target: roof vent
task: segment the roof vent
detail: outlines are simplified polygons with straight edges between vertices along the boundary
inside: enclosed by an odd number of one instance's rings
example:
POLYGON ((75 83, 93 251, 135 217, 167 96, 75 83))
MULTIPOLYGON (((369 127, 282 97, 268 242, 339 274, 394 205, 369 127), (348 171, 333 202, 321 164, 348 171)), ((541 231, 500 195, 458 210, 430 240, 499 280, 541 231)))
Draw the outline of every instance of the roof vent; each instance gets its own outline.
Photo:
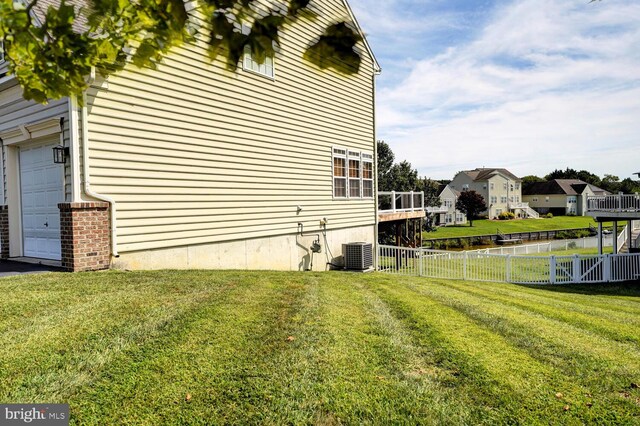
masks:
POLYGON ((343 244, 343 253, 345 265, 345 268, 349 270, 354 270, 363 271, 372 268, 373 264, 373 247, 371 243, 361 242, 352 242, 354 243, 343 244))

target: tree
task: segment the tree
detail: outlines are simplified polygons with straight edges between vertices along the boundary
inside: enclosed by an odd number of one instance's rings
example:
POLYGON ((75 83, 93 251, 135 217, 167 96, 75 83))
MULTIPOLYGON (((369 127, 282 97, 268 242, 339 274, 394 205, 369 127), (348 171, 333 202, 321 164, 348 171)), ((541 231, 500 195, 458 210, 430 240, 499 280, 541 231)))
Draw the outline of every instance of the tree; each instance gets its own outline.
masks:
POLYGON ((380 139, 377 143, 377 164, 378 186, 378 191, 392 191, 390 179, 390 171, 393 166, 395 157, 394 153, 386 142, 380 139))
POLYGON ((620 187, 621 185, 619 177, 614 175, 609 174, 605 174, 600 183, 600 187, 612 193, 616 193, 620 191, 620 187))
POLYGON ((393 191, 404 192, 417 191, 418 175, 417 170, 413 169, 411 163, 405 160, 392 166, 389 172, 389 184, 393 191))
POLYGON ((590 184, 597 186, 601 186, 601 179, 596 175, 585 170, 576 171, 575 169, 568 168, 564 171, 556 169, 545 177, 545 180, 562 179, 578 179, 590 184))
POLYGON ((620 182, 620 184, 619 191, 624 192, 622 193, 629 194, 640 193, 640 180, 633 180, 630 178, 626 178, 620 182))
POLYGON ((544 179, 534 175, 527 175, 522 178, 522 189, 523 193, 532 187, 533 184, 547 181, 544 179))
POLYGON ((477 218, 482 211, 488 210, 484 199, 481 194, 480 194, 472 190, 470 191, 465 191, 460 194, 456 203, 456 209, 464 213, 471 226, 473 226, 473 220, 477 218))
POLYGON ((426 207, 431 206, 440 206, 441 204, 438 192, 440 186, 440 182, 424 177, 418 179, 416 187, 417 191, 424 193, 424 203, 426 207))
MULTIPOLYGON (((10 71, 24 89, 24 97, 41 103, 71 95, 80 95, 87 85, 85 78, 94 68, 106 76, 120 70, 129 62, 141 67, 155 68, 172 48, 194 40, 200 35, 205 35, 211 60, 223 55, 229 70, 235 70, 244 51, 248 47, 259 63, 274 54, 279 44, 279 34, 285 26, 299 20, 313 20, 316 14, 309 6, 310 0, 277 0, 270 9, 255 0, 196 0, 192 3, 181 0, 91 0, 74 3, 86 6, 76 7, 68 1, 62 0, 59 7, 47 6, 47 1, 31 0, 25 7, 21 1, 0 0, 0 39, 3 43, 10 71), (42 23, 32 17, 37 10, 42 17, 42 23)), ((322 68, 332 68, 343 73, 352 74, 359 70, 361 59, 353 47, 361 40, 352 23, 338 22, 327 27, 324 34, 306 49, 304 58, 322 68)))

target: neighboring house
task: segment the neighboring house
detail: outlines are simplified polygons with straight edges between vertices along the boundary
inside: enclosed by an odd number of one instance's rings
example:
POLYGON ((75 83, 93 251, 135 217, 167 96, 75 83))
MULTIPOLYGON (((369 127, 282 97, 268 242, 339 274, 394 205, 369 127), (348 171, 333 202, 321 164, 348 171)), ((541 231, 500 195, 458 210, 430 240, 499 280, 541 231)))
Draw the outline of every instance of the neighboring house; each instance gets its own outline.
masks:
POLYGON ((439 207, 428 207, 427 211, 436 215, 436 224, 443 226, 467 224, 467 219, 465 214, 457 210, 455 206, 460 193, 452 188, 448 185, 440 185, 438 192, 438 196, 440 200, 441 204, 439 207))
POLYGON ((487 216, 492 219, 497 217, 504 212, 512 212, 518 217, 537 217, 536 212, 529 208, 527 204, 522 202, 521 179, 517 177, 506 169, 502 168, 478 168, 473 170, 462 171, 457 174, 449 185, 455 190, 461 192, 473 190, 482 195, 488 208, 486 212, 487 216))
POLYGON ((556 179, 546 182, 538 182, 527 184, 523 190, 523 200, 527 202, 530 206, 541 214, 545 214, 550 212, 555 215, 572 215, 585 216, 587 208, 587 196, 607 195, 610 193, 600 188, 577 179, 556 179))
POLYGON ((327 24, 346 19, 356 23, 346 0, 316 0, 316 10, 323 12, 314 20, 301 20, 288 26, 280 37, 281 48, 274 58, 259 66, 247 52, 237 72, 228 72, 224 61, 209 62, 205 40, 175 49, 156 70, 129 67, 106 79, 96 77, 86 95, 84 107, 69 99, 53 100, 45 106, 24 100, 15 79, 6 73, 6 63, 0 66, 0 134, 3 156, 0 219, 2 234, 1 257, 48 259, 74 271, 119 267, 133 269, 179 268, 217 268, 307 270, 313 255, 309 247, 318 238, 323 252, 315 255, 316 269, 325 269, 326 262, 339 262, 344 242, 376 242, 374 101, 374 77, 380 70, 366 40, 356 45, 362 59, 360 72, 350 76, 319 68, 302 59, 303 50, 322 34, 327 24), (53 163, 53 148, 60 145, 68 152, 63 164, 53 163))

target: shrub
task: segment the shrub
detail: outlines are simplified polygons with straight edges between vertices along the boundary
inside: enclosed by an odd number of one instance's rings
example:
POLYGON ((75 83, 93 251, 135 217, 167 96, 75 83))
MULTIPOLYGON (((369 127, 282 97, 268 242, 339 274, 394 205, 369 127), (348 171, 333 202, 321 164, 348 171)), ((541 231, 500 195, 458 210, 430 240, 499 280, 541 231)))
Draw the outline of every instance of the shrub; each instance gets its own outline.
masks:
POLYGON ((515 214, 511 212, 502 212, 498 217, 499 220, 510 220, 515 219, 515 214))
POLYGON ((553 214, 550 212, 548 213, 547 213, 545 217, 549 219, 553 218, 553 214))

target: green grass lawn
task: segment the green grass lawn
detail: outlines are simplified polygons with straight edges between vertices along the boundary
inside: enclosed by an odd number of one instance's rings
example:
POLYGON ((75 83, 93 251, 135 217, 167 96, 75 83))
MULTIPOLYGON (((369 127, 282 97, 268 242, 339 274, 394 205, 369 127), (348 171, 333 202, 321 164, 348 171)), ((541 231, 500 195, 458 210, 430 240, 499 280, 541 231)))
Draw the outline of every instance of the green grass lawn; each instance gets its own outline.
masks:
POLYGON ((33 275, 0 279, 0 402, 45 402, 70 403, 72 424, 324 424, 488 424, 639 424, 640 418, 640 295, 639 285, 535 288, 512 285, 424 279, 377 274, 241 272, 121 272, 33 275))
POLYGON ((477 220, 473 221, 473 228, 468 225, 440 227, 434 232, 424 233, 424 238, 428 239, 441 238, 453 238, 467 236, 492 235, 497 233, 497 229, 504 233, 509 233, 552 230, 583 228, 588 228, 590 224, 597 227, 597 223, 591 217, 575 216, 559 216, 548 219, 526 219, 505 221, 491 220, 477 220))

